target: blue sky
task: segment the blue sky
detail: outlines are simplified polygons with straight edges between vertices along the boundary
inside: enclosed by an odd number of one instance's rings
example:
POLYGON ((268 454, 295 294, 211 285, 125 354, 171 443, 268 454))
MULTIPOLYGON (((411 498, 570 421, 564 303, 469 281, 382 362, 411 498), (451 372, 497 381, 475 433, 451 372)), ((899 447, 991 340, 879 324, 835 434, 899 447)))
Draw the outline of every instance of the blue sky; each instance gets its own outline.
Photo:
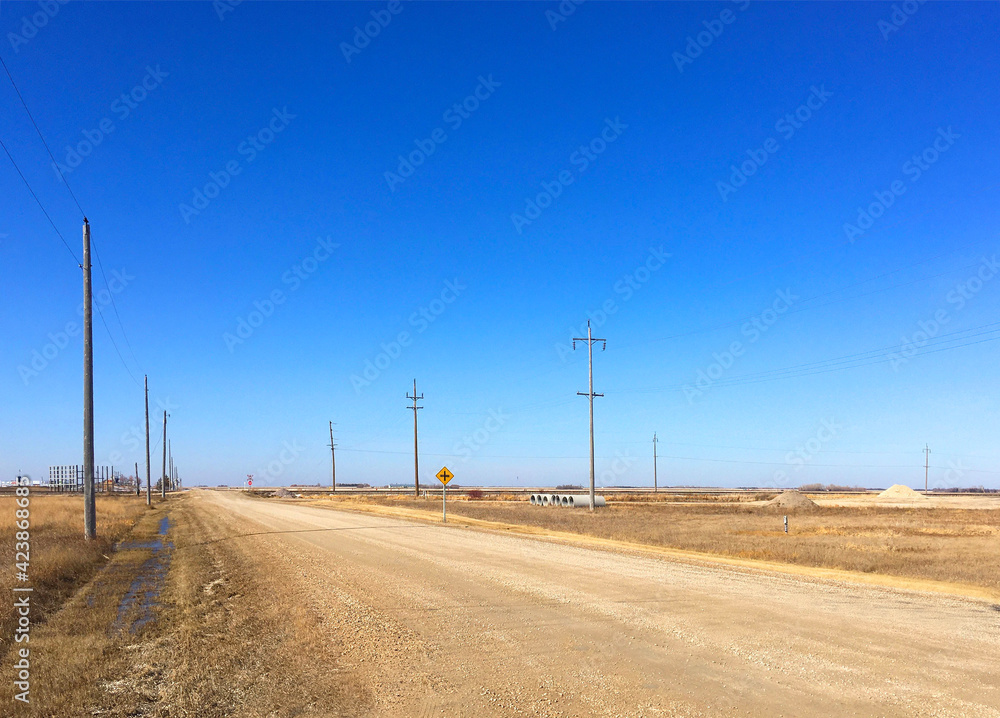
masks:
MULTIPOLYGON (((597 484, 651 484, 653 432, 658 434, 662 485, 923 484, 923 444, 931 444, 931 481, 939 486, 1000 485, 997 342, 998 251, 1000 7, 992 3, 927 3, 904 17, 882 3, 586 3, 566 15, 557 3, 170 3, 68 3, 39 23, 39 3, 2 2, 0 52, 87 215, 115 301, 101 307, 119 350, 95 317, 97 463, 141 464, 142 373, 149 374, 155 445, 166 405, 176 461, 188 483, 237 483, 252 472, 260 485, 328 481, 328 420, 337 421, 338 481, 381 483, 412 481, 412 380, 425 396, 420 413, 422 482, 447 463, 461 484, 585 484, 588 468, 586 346, 570 347, 590 318, 608 350, 595 352, 597 484)), ((80 271, 5 156, 0 156, 0 271, 6 291, 2 309, 0 474, 44 476, 51 463, 81 463, 81 342, 79 332, 80 271)), ((1 138, 77 256, 82 219, 5 75, 0 77, 1 138)))

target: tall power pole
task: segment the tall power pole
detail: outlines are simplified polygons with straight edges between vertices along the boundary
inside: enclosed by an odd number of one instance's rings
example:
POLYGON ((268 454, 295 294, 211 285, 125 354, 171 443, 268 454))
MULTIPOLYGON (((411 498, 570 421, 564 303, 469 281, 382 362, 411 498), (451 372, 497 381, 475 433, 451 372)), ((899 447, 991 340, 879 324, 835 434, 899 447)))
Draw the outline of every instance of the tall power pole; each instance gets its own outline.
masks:
POLYGON ((591 511, 595 511, 595 463, 594 440, 594 418, 593 409, 595 397, 603 397, 603 394, 595 394, 593 390, 593 342, 603 342, 602 351, 606 349, 606 340, 592 337, 590 321, 588 319, 588 338, 573 338, 573 349, 575 350, 577 341, 584 341, 588 342, 589 364, 589 389, 588 393, 578 392, 578 395, 589 397, 590 413, 590 495, 589 506, 591 511))
POLYGON ((144 376, 145 404, 146 454, 146 496, 147 506, 151 506, 151 474, 150 451, 150 436, 149 417, 148 394, 148 375, 144 376))
POLYGON ((333 435, 333 426, 334 422, 330 421, 329 423, 330 435, 331 459, 332 481, 332 492, 336 493, 336 482, 335 459, 335 445, 333 435))
POLYGON ((417 396, 416 389, 416 381, 414 378, 413 387, 413 396, 407 395, 407 399, 412 399, 413 403, 412 409, 414 413, 414 460, 415 482, 415 496, 419 498, 419 482, 418 457, 417 410, 424 408, 417 405, 417 401, 424 398, 423 394, 417 396))
POLYGON ((657 472, 657 436, 654 431, 653 444, 654 466, 654 493, 658 491, 657 472))
POLYGON ((929 455, 931 452, 929 445, 925 444, 925 495, 928 491, 929 465, 929 455))
POLYGON ((163 435, 162 458, 161 485, 161 498, 165 500, 167 476, 167 455, 168 451, 167 436, 167 412, 163 411, 163 435))
POLYGON ((96 539, 96 507, 94 489, 94 418, 93 395, 93 348, 92 325, 92 302, 90 226, 88 220, 84 217, 83 228, 83 265, 84 321, 84 414, 83 438, 85 539, 96 539))

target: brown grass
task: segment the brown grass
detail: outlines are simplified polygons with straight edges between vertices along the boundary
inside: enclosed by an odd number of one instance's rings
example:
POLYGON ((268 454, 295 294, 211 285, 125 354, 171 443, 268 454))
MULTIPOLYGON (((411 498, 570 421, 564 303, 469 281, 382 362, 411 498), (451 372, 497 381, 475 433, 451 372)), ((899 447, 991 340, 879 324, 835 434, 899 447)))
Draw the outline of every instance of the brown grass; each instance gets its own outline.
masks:
POLYGON ((777 492, 760 491, 762 492, 732 493, 718 493, 680 492, 676 493, 662 492, 655 493, 645 492, 624 492, 620 493, 606 492, 600 492, 609 502, 622 503, 739 503, 766 501, 777 497, 777 492))
MULTIPOLYGON (((83 495, 69 495, 31 494, 30 499, 30 558, 29 581, 16 581, 14 564, 16 536, 15 497, 11 495, 0 496, 0 553, 9 563, 0 570, 0 594, 10 596, 15 585, 33 587, 31 621, 34 626, 43 622, 78 588, 87 582, 106 561, 115 543, 127 535, 146 509, 144 498, 126 495, 100 496, 96 498, 98 539, 87 542, 83 537, 83 495)), ((12 601, 0 602, 0 656, 4 656, 11 646, 16 617, 12 601)))
MULTIPOLYGON (((733 557, 975 585, 995 590, 1000 589, 1000 566, 995 559, 1000 530, 1000 510, 886 507, 821 507, 805 512, 786 512, 780 509, 736 503, 694 504, 613 504, 593 514, 586 510, 530 506, 526 502, 498 501, 449 501, 449 514, 490 521, 571 532, 603 538, 733 557), (789 513, 789 534, 783 534, 783 514, 789 513)), ((352 500, 435 512, 439 511, 440 499, 352 497, 352 500)))
MULTIPOLYGON (((281 573, 247 546, 246 528, 229 517, 192 511, 190 496, 179 493, 142 516, 127 543, 47 624, 31 628, 32 710, 22 714, 61 718, 148 716, 158 718, 178 716, 262 718, 290 718, 303 715, 352 716, 363 714, 354 708, 362 698, 350 693, 336 664, 340 649, 318 628, 324 616, 299 603, 288 573, 281 573), (122 598, 151 555, 144 543, 157 538, 162 516, 169 515, 166 551, 170 561, 153 608, 153 620, 142 625, 117 621, 122 598)), ((0 664, 0 705, 12 705, 12 660, 0 664)), ((267 536, 260 538, 260 548, 268 547, 267 536)))

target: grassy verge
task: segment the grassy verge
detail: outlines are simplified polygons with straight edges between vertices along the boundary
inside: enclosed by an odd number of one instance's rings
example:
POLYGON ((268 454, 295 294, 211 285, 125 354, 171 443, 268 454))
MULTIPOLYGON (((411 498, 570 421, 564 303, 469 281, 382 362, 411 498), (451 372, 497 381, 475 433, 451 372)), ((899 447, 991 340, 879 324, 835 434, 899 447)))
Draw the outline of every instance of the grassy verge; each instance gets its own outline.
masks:
MULTIPOLYGON (((995 560, 997 541, 1000 536, 1000 510, 884 507, 823 507, 806 512, 789 512, 789 534, 783 532, 784 511, 767 507, 720 503, 716 505, 661 505, 614 504, 593 514, 584 509, 534 507, 523 501, 456 501, 449 501, 449 515, 583 535, 612 540, 742 559, 952 583, 984 588, 1000 594, 1000 567, 995 560)), ((346 506, 366 504, 422 511, 431 517, 440 513, 440 499, 346 497, 321 501, 346 506)))
MULTIPOLYGON (((0 704, 17 706, 21 715, 63 716, 95 715, 94 693, 102 683, 120 677, 109 670, 111 660, 157 608, 163 584, 162 575, 155 575, 162 552, 153 546, 163 546, 161 532, 167 508, 162 503, 149 511, 141 500, 137 520, 128 533, 127 541, 107 559, 80 565, 79 586, 75 593, 41 624, 32 616, 30 647, 31 655, 30 708, 14 703, 10 694, 11 680, 0 681, 0 704), (91 581, 82 580, 89 573, 91 581)), ((36 583, 32 600, 53 602, 36 583)), ((7 679, 13 660, 0 667, 0 676, 7 679)), ((71 551, 80 548, 67 536, 71 551)), ((110 534, 105 532, 103 541, 110 545, 110 534)), ((111 517, 111 507, 105 506, 105 516, 111 517)), ((122 506, 122 511, 131 515, 133 509, 122 506)), ((81 545, 89 548, 90 542, 81 545)))
POLYGON ((299 603, 295 576, 279 572, 265 559, 269 536, 258 536, 232 519, 195 508, 191 495, 177 494, 142 515, 124 545, 43 625, 31 626, 31 704, 26 706, 13 702, 13 659, 0 664, 0 705, 12 707, 8 714, 59 718, 157 716, 271 718, 355 716, 362 699, 352 693, 336 667, 340 647, 321 630, 323 617, 299 603))
MULTIPOLYGON (((14 495, 0 496, 0 552, 10 563, 0 571, 0 595, 10 596, 15 585, 33 587, 31 619, 33 626, 42 623, 81 586, 91 579, 112 553, 114 544, 126 537, 146 510, 145 500, 134 496, 97 496, 97 539, 90 542, 83 539, 83 500, 81 495, 58 495, 36 494, 30 497, 30 565, 27 582, 17 581, 15 573, 16 516, 17 507, 14 495)), ((13 601, 4 600, 0 605, 0 658, 10 649, 16 618, 13 601)))

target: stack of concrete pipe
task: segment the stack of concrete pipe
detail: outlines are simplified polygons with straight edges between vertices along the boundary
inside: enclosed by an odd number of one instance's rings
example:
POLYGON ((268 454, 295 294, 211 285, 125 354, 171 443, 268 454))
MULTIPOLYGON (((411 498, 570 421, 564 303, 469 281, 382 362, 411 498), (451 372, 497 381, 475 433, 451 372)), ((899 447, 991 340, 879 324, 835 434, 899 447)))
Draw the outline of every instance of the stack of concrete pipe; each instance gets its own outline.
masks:
MULTIPOLYGON (((589 508, 589 494, 577 494, 535 493, 530 495, 530 504, 537 506, 583 508, 589 508)), ((602 496, 595 496, 595 507, 602 507, 606 506, 606 499, 602 496)))

